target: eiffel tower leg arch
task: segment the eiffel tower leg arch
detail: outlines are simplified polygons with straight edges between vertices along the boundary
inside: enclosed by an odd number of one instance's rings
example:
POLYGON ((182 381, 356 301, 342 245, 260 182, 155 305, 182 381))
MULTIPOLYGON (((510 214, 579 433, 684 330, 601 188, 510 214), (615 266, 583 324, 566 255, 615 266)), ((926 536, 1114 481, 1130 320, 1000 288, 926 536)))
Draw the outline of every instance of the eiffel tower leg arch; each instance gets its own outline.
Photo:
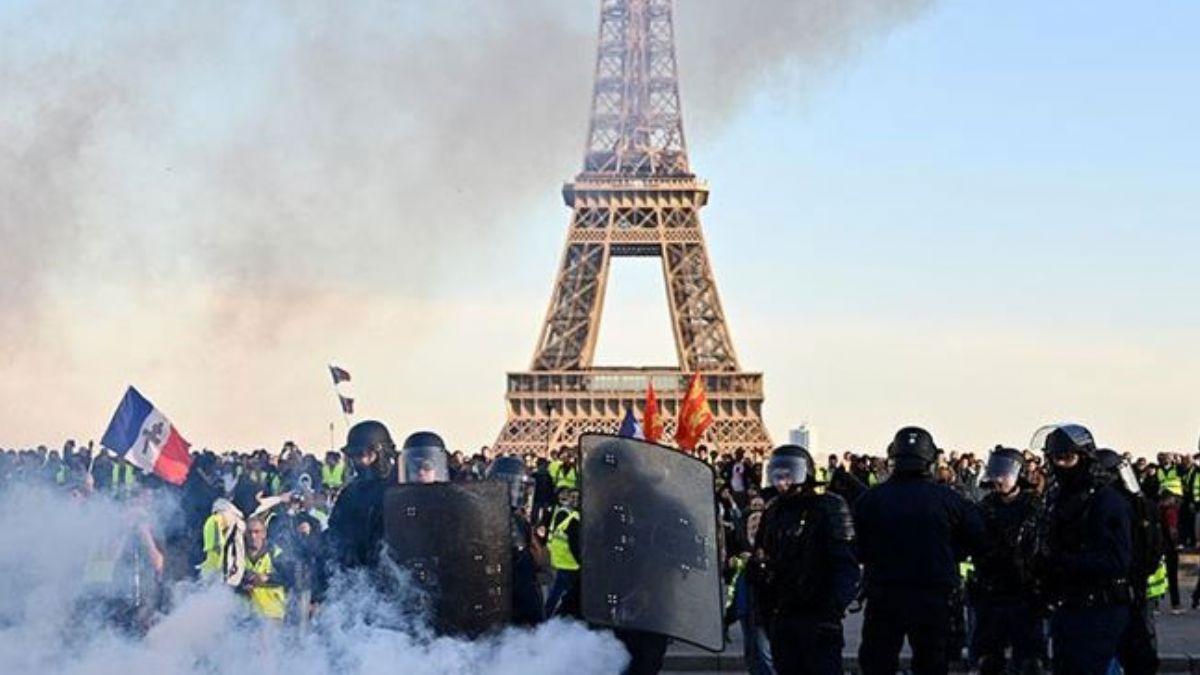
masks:
POLYGON ((675 54, 672 0, 602 0, 595 78, 583 171, 563 188, 563 199, 573 212, 559 269, 530 370, 508 374, 506 421, 495 444, 500 452, 544 452, 575 443, 582 432, 616 432, 627 407, 641 412, 646 385, 652 380, 668 415, 674 416, 691 372, 702 372, 715 420, 705 439, 708 445, 723 450, 770 451, 771 441, 762 420, 763 389, 761 373, 742 372, 730 337, 699 220, 699 211, 707 202, 708 188, 690 172, 684 137, 675 54), (593 363, 611 260, 614 255, 661 257, 678 361, 675 367, 599 368, 593 363))

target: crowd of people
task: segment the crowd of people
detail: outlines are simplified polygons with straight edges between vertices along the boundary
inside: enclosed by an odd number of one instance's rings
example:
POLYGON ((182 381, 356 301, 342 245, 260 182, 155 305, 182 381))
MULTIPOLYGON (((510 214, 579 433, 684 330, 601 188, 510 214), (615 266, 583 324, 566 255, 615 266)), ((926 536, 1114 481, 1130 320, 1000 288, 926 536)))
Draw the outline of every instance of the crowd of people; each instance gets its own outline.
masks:
MULTIPOLYGON (((1021 451, 997 447, 986 456, 937 450, 929 434, 919 429, 899 433, 884 457, 847 452, 819 462, 799 446, 783 446, 767 457, 698 448, 690 454, 713 467, 727 592, 726 625, 743 631, 747 668, 753 673, 840 672, 843 614, 867 606, 860 663, 865 672, 895 672, 900 642, 908 635, 917 672, 944 672, 947 662, 961 658, 985 672, 1002 672, 1006 651, 1027 672, 1049 661, 1047 617, 1078 605, 1084 614, 1109 605, 1130 605, 1146 616, 1125 623, 1152 626, 1154 612, 1185 612, 1179 577, 1180 552, 1196 546, 1200 525, 1200 455, 1160 454, 1154 462, 1097 449, 1089 438, 1067 438, 1073 445, 1058 454, 1042 447, 1021 451), (1068 509, 1061 493, 1076 480, 1088 496, 1118 486, 1133 504, 1118 592, 1101 582, 1085 602, 1071 595, 1079 589, 1045 569, 1057 565, 1095 571, 1100 543, 1047 544, 1065 536, 1049 523, 1068 509), (1078 479, 1060 464, 1067 453, 1088 466, 1088 479, 1078 479), (1152 569, 1129 571, 1138 558, 1153 559, 1152 569), (807 533, 805 524, 816 516, 826 523, 807 533), (1047 554, 1053 545, 1066 545, 1070 552, 1047 554)), ((196 452, 185 484, 172 487, 94 444, 0 451, 0 495, 21 486, 46 486, 78 500, 113 500, 148 516, 134 522, 124 546, 108 551, 109 561, 86 561, 87 570, 140 566, 146 569, 133 596, 105 597, 103 612, 124 630, 141 635, 170 606, 173 583, 210 578, 243 596, 248 617, 306 630, 331 591, 330 576, 339 568, 370 564, 377 553, 358 545, 378 543, 378 514, 370 511, 381 485, 402 480, 435 481, 515 480, 516 566, 528 583, 514 587, 513 622, 529 626, 552 616, 579 617, 580 531, 577 449, 565 447, 547 454, 496 457, 488 450, 445 453, 444 466, 407 467, 397 453, 383 469, 390 437, 355 443, 353 431, 345 449, 316 456, 287 441, 278 452, 196 452)), ((1089 529, 1099 507, 1086 500, 1070 517, 1087 536, 1109 536, 1089 529)), ((1076 621, 1094 634, 1104 622, 1090 615, 1076 621)), ((1125 672, 1148 672, 1123 655, 1125 672)), ((1190 608, 1200 605, 1200 581, 1190 593, 1190 608)), ((1055 671, 1075 672, 1057 661, 1055 671)), ((1055 659, 1069 642, 1058 641, 1055 659)))

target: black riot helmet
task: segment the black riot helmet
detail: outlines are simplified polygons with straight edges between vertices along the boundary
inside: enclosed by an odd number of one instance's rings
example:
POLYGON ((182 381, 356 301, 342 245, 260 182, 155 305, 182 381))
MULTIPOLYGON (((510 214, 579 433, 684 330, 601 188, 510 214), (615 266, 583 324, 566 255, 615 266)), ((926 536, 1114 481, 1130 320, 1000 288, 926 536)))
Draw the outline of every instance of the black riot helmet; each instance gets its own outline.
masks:
POLYGON ((382 456, 395 451, 395 445, 386 426, 382 423, 374 420, 367 420, 355 424, 348 432, 346 445, 342 448, 342 453, 354 461, 369 451, 373 451, 382 456))
POLYGON ((444 442, 438 434, 427 431, 412 433, 405 441, 401 453, 401 465, 399 475, 399 483, 427 483, 448 482, 448 457, 444 442))
POLYGON ((990 453, 984 472, 983 485, 995 489, 1002 494, 1010 494, 1015 490, 1020 488, 1024 471, 1024 458, 1020 450, 997 446, 990 453))
POLYGON ((919 427, 905 427, 898 431, 888 448, 888 458, 893 463, 896 473, 929 473, 940 452, 929 432, 919 427))
POLYGON ((501 456, 493 460, 486 469, 486 479, 507 482, 509 489, 510 508, 518 509, 526 505, 532 484, 532 480, 528 475, 524 462, 519 457, 507 456, 501 456))
POLYGON ((1102 470, 1120 481, 1122 487, 1131 494, 1141 494, 1141 488, 1132 466, 1122 455, 1111 449, 1101 448, 1095 452, 1097 466, 1102 470))
POLYGON ((774 487, 781 493, 785 493, 792 488, 801 486, 811 481, 815 481, 815 468, 813 460, 809 452, 801 446, 789 444, 778 447, 772 453, 763 476, 765 487, 774 487))
POLYGON ((1075 424, 1046 425, 1036 431, 1031 441, 1030 450, 1043 452, 1048 459, 1052 461, 1074 453, 1079 455, 1081 459, 1096 460, 1096 444, 1090 431, 1081 425, 1075 424))

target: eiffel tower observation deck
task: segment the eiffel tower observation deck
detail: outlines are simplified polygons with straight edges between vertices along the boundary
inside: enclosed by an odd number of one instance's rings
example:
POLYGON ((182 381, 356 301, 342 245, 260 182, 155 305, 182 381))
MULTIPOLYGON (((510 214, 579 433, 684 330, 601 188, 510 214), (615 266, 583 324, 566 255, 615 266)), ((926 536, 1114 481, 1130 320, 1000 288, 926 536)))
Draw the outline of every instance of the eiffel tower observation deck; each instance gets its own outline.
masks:
POLYGON ((742 371, 730 337, 699 220, 699 211, 707 203, 708 189, 690 170, 684 133, 674 40, 673 0, 602 0, 598 49, 583 171, 561 191, 572 216, 550 303, 529 371, 509 373, 506 394, 507 415, 495 449, 508 452, 543 452, 574 444, 585 432, 616 432, 628 407, 642 419, 647 384, 652 382, 660 399, 665 425, 663 440, 672 438, 680 400, 692 373, 702 373, 715 420, 702 441, 709 449, 764 452, 772 445, 762 420, 763 375, 742 371), (678 365, 670 368, 594 367, 593 361, 610 265, 613 256, 654 256, 662 260, 678 365))

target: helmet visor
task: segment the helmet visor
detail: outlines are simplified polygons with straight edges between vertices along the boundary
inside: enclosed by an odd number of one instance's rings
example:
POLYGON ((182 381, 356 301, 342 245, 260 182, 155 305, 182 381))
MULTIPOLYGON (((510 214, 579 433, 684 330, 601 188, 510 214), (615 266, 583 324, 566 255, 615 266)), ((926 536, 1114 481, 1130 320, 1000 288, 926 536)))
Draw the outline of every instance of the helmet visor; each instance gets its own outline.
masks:
POLYGON ((449 482, 446 451, 437 447, 412 447, 403 449, 402 458, 402 468, 399 477, 401 483, 428 483, 449 482))
POLYGON ((1118 475, 1126 489, 1132 494, 1140 494, 1141 488, 1133 468, 1128 462, 1123 461, 1118 468, 1118 475))
POLYGON ((1013 455, 994 453, 989 458, 984 474, 984 481, 1004 492, 1009 492, 1016 486, 1022 466, 1021 460, 1013 455))
POLYGON ((799 486, 806 482, 810 474, 810 468, 806 459, 798 456, 784 455, 779 455, 771 458, 767 466, 766 477, 769 484, 779 490, 784 490, 793 486, 799 486))
POLYGON ((525 471, 523 462, 519 459, 514 457, 499 457, 489 465, 486 474, 487 479, 506 482, 509 489, 510 508, 518 508, 525 506, 531 497, 532 479, 528 477, 525 471))
POLYGON ((1073 452, 1078 453, 1085 452, 1089 448, 1095 449, 1094 440, 1090 432, 1084 427, 1074 424, 1047 425, 1037 430, 1031 440, 1030 449, 1034 451, 1043 453, 1052 460, 1073 452))

